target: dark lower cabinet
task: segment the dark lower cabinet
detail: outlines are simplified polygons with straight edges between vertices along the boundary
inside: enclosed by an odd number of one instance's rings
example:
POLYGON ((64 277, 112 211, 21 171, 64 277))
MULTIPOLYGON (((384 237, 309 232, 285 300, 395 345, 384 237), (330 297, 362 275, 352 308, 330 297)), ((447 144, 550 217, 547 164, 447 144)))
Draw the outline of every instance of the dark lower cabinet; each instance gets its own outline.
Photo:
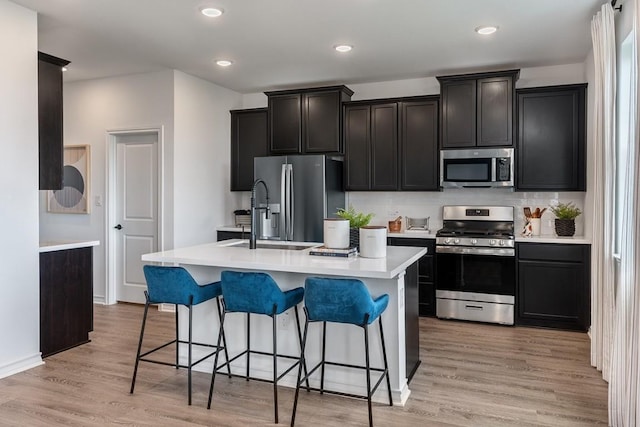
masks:
POLYGON ((62 188, 63 184, 63 95, 62 68, 70 62, 38 51, 38 102, 39 158, 39 190, 57 190, 62 188))
POLYGON ((518 109, 518 125, 516 190, 524 191, 586 191, 586 84, 520 89, 517 91, 518 109))
POLYGON ((423 247, 427 248, 427 252, 418 262, 418 311, 420 316, 435 317, 436 313, 435 282, 434 258, 435 250, 435 239, 405 238, 400 238, 390 237, 388 240, 388 246, 406 246, 423 247))
POLYGON ((231 191, 250 191, 254 180, 254 158, 268 155, 267 108, 258 108, 260 109, 240 110, 231 110, 231 191))
POLYGON ((217 241, 220 241, 234 239, 245 239, 249 238, 249 236, 250 232, 244 232, 222 231, 217 231, 217 241))
POLYGON ((89 342, 89 332, 93 330, 93 294, 92 247, 81 248, 40 253, 40 349, 43 357, 89 342))
POLYGON ((590 324, 590 245, 527 243, 518 243, 517 248, 517 271, 518 280, 516 305, 517 309, 516 324, 586 331, 590 324))
POLYGON ((418 276, 418 263, 415 263, 408 267, 405 273, 405 336, 406 358, 406 368, 407 382, 411 381, 420 364, 419 319, 418 305, 416 302, 418 299, 418 285, 419 281, 418 276))

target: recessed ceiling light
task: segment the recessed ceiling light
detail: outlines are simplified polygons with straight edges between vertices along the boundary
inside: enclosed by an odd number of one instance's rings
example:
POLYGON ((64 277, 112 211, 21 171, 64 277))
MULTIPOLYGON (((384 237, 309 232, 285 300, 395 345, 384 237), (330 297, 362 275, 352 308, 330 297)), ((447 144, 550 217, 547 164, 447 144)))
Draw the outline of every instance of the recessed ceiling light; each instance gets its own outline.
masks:
POLYGON ((223 14, 223 10, 219 8, 207 7, 205 7, 200 10, 202 14, 208 17, 218 17, 222 15, 223 14))
POLYGON ((474 29, 479 34, 483 35, 487 35, 495 33, 498 29, 498 27, 496 26, 481 26, 474 29))
POLYGON ((61 68, 62 72, 64 72, 68 71, 68 68, 67 67, 63 67, 61 68))
POLYGON ((337 51, 343 53, 351 51, 353 47, 349 45, 338 45, 333 48, 337 51))
POLYGON ((227 67, 233 64, 233 62, 229 60, 216 60, 216 64, 222 67, 227 67))

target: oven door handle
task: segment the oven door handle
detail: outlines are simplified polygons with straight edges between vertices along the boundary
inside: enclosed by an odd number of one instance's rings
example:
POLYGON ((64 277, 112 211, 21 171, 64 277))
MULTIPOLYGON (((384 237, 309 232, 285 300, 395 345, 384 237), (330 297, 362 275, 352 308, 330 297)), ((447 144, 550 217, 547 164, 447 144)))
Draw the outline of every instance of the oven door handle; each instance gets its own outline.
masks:
POLYGON ((467 247, 445 246, 436 246, 436 253, 451 254, 478 255, 500 256, 513 257, 515 256, 515 249, 511 248, 488 248, 472 247, 474 248, 467 247))

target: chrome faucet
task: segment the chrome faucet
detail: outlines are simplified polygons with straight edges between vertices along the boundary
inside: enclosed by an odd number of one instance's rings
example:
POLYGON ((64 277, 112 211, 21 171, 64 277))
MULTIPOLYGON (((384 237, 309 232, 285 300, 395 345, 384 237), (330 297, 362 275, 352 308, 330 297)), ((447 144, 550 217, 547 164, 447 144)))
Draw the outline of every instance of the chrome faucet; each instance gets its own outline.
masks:
POLYGON ((256 179, 252 185, 251 196, 251 231, 250 236, 249 249, 256 249, 257 229, 257 210, 265 210, 265 219, 269 219, 270 212, 269 205, 269 200, 268 189, 266 183, 261 179, 256 179), (256 207, 256 186, 261 183, 263 185, 266 193, 266 207, 256 207))

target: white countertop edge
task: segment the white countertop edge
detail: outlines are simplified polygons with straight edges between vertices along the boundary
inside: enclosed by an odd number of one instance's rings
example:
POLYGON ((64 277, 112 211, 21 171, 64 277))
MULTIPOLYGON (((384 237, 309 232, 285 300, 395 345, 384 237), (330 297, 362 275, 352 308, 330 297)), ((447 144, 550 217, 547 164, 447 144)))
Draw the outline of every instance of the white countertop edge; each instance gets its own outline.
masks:
POLYGON ((226 225, 224 226, 220 226, 216 228, 216 231, 220 231, 237 232, 241 233, 242 232, 246 233, 250 233, 251 229, 251 225, 242 226, 230 225, 226 225))
POLYGON ((193 265, 266 271, 272 271, 307 274, 368 278, 389 279, 395 278, 408 267, 419 260, 426 252, 426 248, 410 247, 387 247, 388 256, 384 258, 371 259, 358 256, 347 258, 312 256, 308 254, 309 249, 298 251, 289 251, 273 249, 254 249, 226 247, 215 244, 202 245, 142 255, 142 261, 175 264, 193 265), (403 261, 395 261, 401 252, 408 253, 403 261), (285 262, 277 257, 288 251, 285 262), (386 269, 388 259, 392 264, 392 269, 386 269), (235 251, 226 253, 221 251, 235 251), (232 257, 228 254, 237 255, 232 257))
POLYGON ((516 236, 515 241, 519 243, 551 243, 574 244, 591 244, 591 240, 583 236, 579 236, 561 237, 553 235, 543 235, 539 236, 531 237, 520 236, 516 236))
POLYGON ((100 242, 96 240, 94 241, 52 241, 40 242, 40 246, 39 251, 40 253, 72 249, 88 247, 99 246, 100 242))

